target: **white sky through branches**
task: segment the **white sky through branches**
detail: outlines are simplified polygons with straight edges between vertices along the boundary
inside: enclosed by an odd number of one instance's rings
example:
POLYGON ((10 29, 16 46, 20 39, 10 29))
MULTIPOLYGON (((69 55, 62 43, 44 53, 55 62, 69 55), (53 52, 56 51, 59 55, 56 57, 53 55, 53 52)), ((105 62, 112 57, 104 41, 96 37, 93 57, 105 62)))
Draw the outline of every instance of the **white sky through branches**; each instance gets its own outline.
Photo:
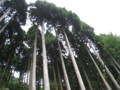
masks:
MULTIPOLYGON (((45 0, 52 3, 53 3, 57 6, 60 7, 64 7, 68 10, 70 10, 78 15, 80 19, 81 20, 83 21, 94 28, 95 29, 95 33, 98 34, 103 33, 107 34, 111 32, 114 34, 120 35, 120 0, 45 0)), ((26 0, 26 2, 34 2, 34 0, 26 0)))

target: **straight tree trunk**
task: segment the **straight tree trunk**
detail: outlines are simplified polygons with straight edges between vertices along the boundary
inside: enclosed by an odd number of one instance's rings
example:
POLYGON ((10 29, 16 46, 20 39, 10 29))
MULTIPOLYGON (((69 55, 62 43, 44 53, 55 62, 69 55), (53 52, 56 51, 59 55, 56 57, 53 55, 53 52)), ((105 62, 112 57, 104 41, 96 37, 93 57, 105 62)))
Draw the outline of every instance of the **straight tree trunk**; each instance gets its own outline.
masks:
POLYGON ((4 25, 0 31, 0 35, 2 33, 9 24, 8 22, 6 25, 4 25))
POLYGON ((57 64, 57 71, 58 81, 59 85, 58 83, 59 90, 63 90, 61 77, 60 75, 60 71, 58 66, 58 62, 57 64))
POLYGON ((117 61, 113 58, 114 63, 116 64, 119 69, 120 69, 120 65, 116 62, 117 61))
POLYGON ((60 57, 61 61, 60 59, 63 71, 63 73, 65 81, 66 86, 66 90, 71 90, 71 89, 68 77, 65 65, 64 60, 63 58, 61 49, 60 44, 58 40, 58 36, 56 31, 57 40, 58 46, 60 57))
POLYGON ((115 64, 116 64, 119 69, 120 69, 120 65, 118 64, 114 58, 110 53, 108 50, 107 52, 112 59, 115 64))
POLYGON ((27 80, 26 81, 27 85, 29 85, 29 81, 30 73, 31 72, 27 71, 27 80))
POLYGON ((2 82, 3 78, 4 75, 7 69, 9 63, 12 56, 12 52, 9 56, 6 64, 3 72, 0 78, 0 82, 2 82))
POLYGON ((43 55, 43 69, 44 83, 44 90, 50 90, 49 81, 48 68, 47 58, 46 51, 45 41, 44 30, 44 22, 42 25, 42 47, 43 51, 42 49, 43 55))
POLYGON ((70 43, 64 30, 63 31, 64 35, 67 45, 70 55, 70 56, 72 60, 73 66, 75 70, 76 75, 78 80, 79 85, 81 90, 86 90, 85 87, 85 86, 82 79, 80 72, 78 67, 73 53, 71 48, 70 43))
MULTIPOLYGON (((29 81, 29 90, 30 90, 32 81, 32 71, 33 63, 32 65, 33 61, 31 58, 30 68, 29 81)), ((33 59, 33 56, 32 57, 33 59)))
POLYGON ((113 64, 112 65, 119 75, 120 75, 120 72, 117 67, 113 64))
POLYGON ((105 85, 107 89, 108 90, 112 90, 110 86, 106 80, 105 80, 103 75, 101 71, 95 61, 90 52, 87 48, 86 46, 86 49, 90 57, 96 68, 99 74, 105 85))
POLYGON ((29 85, 30 77, 30 71, 31 67, 29 66, 31 66, 31 62, 29 61, 31 61, 31 57, 30 57, 27 68, 27 85, 29 85))
MULTIPOLYGON (((52 69, 53 67, 53 70, 54 82, 58 85, 57 82, 56 76, 55 67, 53 65, 52 69)), ((55 88, 55 90, 58 90, 58 86, 57 85, 55 88)))
POLYGON ((8 8, 6 12, 0 17, 0 22, 4 19, 6 15, 10 14, 10 13, 12 9, 13 8, 8 8))
POLYGON ((119 85, 109 70, 103 61, 100 57, 95 50, 95 48, 93 47, 91 42, 89 40, 88 42, 89 44, 92 48, 98 59, 98 60, 105 69, 108 75, 112 81, 115 86, 117 90, 120 90, 120 86, 119 85))
POLYGON ((37 44, 37 33, 38 29, 36 32, 34 43, 33 55, 32 64, 31 71, 31 75, 30 79, 32 79, 29 81, 32 81, 28 84, 30 85, 29 90, 36 90, 36 58, 37 44))
POLYGON ((81 64, 83 71, 84 74, 88 83, 89 89, 92 90, 93 90, 90 80, 84 67, 82 63, 81 64))

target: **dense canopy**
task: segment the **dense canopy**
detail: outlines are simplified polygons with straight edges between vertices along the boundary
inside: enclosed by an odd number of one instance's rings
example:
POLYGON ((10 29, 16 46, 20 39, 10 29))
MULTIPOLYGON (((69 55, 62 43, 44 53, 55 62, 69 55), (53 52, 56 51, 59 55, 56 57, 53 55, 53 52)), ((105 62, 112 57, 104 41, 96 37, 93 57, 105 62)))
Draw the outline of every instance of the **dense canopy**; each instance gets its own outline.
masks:
POLYGON ((96 35, 94 32, 94 28, 86 24, 85 22, 81 21, 77 15, 71 11, 69 11, 64 8, 58 7, 52 3, 47 2, 42 0, 38 0, 34 3, 26 4, 25 0, 1 0, 0 3, 0 90, 120 90, 120 48, 120 36, 116 36, 111 33, 107 35, 106 34, 96 35), (22 26, 25 25, 25 26, 32 21, 31 27, 27 30, 23 29, 22 26), (25 21, 29 20, 29 22, 25 21))

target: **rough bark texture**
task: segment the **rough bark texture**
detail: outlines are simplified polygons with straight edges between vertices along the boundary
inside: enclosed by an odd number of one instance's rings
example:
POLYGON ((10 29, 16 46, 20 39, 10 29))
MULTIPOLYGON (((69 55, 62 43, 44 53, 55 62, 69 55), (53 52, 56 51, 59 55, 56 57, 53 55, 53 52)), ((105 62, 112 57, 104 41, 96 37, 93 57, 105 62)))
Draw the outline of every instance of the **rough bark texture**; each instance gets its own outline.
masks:
POLYGON ((75 70, 76 75, 78 80, 79 85, 81 90, 86 90, 85 87, 85 86, 82 79, 80 72, 78 67, 73 53, 68 39, 66 34, 64 30, 63 31, 64 35, 67 45, 70 55, 70 56, 72 60, 73 66, 75 70))
POLYGON ((31 70, 31 75, 30 80, 31 78, 29 86, 29 90, 36 90, 36 58, 37 44, 37 30, 36 33, 34 43, 33 56, 32 64, 30 65, 32 65, 31 70))
POLYGON ((119 85, 109 70, 103 61, 100 57, 98 53, 96 51, 94 47, 93 47, 91 42, 89 40, 88 42, 89 44, 93 50, 96 55, 98 59, 98 60, 105 69, 108 75, 112 81, 117 90, 120 90, 120 86, 119 85))
POLYGON ((0 17, 0 22, 4 19, 6 15, 10 14, 10 13, 12 9, 13 8, 8 8, 6 12, 0 17))
POLYGON ((105 85, 107 89, 108 90, 112 90, 110 86, 106 80, 105 80, 103 75, 101 71, 95 61, 90 52, 87 48, 86 46, 86 49, 90 57, 96 68, 99 74, 105 85))
POLYGON ((48 69, 48 65, 46 51, 46 47, 45 43, 44 30, 44 24, 42 24, 42 47, 43 51, 42 49, 43 57, 43 69, 44 83, 44 90, 50 90, 49 82, 48 69))

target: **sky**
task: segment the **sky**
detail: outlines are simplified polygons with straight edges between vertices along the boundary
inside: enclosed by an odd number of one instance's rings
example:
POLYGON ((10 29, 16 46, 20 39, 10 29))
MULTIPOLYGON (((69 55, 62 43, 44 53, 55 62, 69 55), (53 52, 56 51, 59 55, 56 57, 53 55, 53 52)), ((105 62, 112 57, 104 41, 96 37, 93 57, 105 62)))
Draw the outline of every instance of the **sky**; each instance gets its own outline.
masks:
MULTIPOLYGON (((45 0, 47 1, 55 4, 56 6, 61 7, 65 7, 66 9, 71 11, 75 13, 79 16, 80 20, 81 20, 89 25, 94 28, 95 33, 98 34, 107 34, 111 32, 114 34, 119 35, 120 35, 120 7, 120 0, 45 0)), ((26 0, 27 3, 36 1, 34 0, 26 0)))

